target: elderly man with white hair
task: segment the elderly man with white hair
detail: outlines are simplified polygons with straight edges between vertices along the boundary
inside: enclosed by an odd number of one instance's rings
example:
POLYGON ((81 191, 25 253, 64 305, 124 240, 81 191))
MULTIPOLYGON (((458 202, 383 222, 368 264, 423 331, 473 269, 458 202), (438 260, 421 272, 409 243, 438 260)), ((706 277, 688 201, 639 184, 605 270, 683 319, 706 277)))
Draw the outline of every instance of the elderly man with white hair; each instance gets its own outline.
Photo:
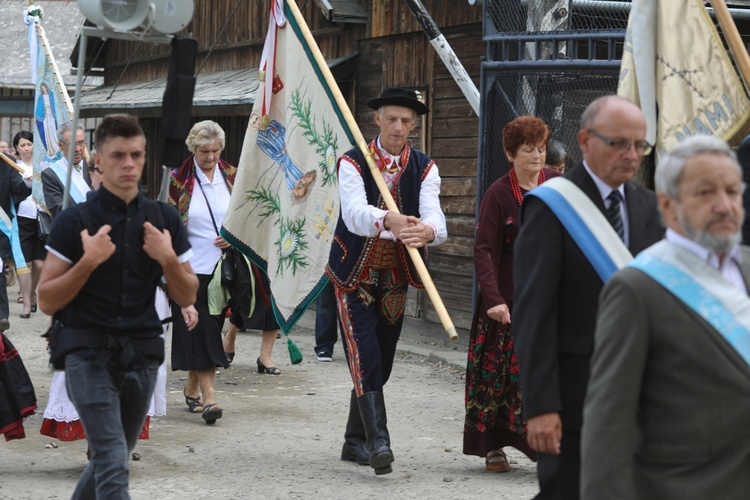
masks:
POLYGON ((746 499, 750 490, 750 300, 750 248, 738 245, 744 216, 742 201, 744 185, 735 154, 723 141, 707 136, 693 136, 664 156, 655 173, 659 209, 668 228, 664 240, 646 249, 607 283, 600 298, 590 382, 585 404, 582 438, 582 499, 746 499))

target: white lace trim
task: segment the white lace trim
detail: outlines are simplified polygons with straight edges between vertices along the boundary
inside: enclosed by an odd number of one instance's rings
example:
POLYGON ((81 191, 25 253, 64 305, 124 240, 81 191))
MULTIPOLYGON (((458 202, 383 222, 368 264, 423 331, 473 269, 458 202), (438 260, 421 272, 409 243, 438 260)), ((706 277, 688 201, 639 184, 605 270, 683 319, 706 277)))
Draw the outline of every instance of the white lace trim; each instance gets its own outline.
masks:
MULTIPOLYGON (((65 371, 55 371, 50 384, 50 393, 48 402, 43 415, 44 419, 50 419, 60 422, 72 422, 80 418, 71 400, 69 399, 65 383, 65 371)), ((156 384, 149 408, 148 416, 166 416, 166 390, 167 376, 166 361, 158 369, 156 384)))

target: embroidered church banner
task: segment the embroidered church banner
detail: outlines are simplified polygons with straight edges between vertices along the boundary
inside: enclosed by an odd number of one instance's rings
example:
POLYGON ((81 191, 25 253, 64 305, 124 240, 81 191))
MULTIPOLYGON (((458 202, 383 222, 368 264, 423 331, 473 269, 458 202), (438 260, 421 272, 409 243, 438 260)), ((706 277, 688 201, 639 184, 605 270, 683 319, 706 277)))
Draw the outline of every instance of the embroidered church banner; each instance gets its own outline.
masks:
POLYGON ((354 140, 307 44, 285 2, 279 0, 272 5, 271 21, 261 64, 261 81, 245 138, 229 208, 221 232, 225 239, 241 250, 269 276, 274 313, 282 330, 287 334, 327 282, 324 273, 339 212, 339 199, 335 165, 337 157, 352 147, 354 140))
POLYGON ((34 154, 33 158, 34 168, 32 194, 35 200, 46 208, 43 193, 41 179, 41 172, 61 158, 63 154, 59 148, 56 135, 58 127, 67 122, 72 121, 73 107, 65 87, 61 82, 61 77, 47 40, 45 33, 38 16, 32 16, 27 13, 24 20, 29 27, 28 38, 31 60, 32 81, 36 86, 34 106, 34 125, 32 131, 34 135, 34 154))
POLYGON ((692 134, 709 134, 729 142, 738 134, 744 135, 743 128, 750 114, 750 106, 743 87, 702 0, 633 0, 627 29, 618 89, 618 95, 629 98, 641 107, 647 119, 648 129, 647 141, 655 146, 658 157, 692 134))

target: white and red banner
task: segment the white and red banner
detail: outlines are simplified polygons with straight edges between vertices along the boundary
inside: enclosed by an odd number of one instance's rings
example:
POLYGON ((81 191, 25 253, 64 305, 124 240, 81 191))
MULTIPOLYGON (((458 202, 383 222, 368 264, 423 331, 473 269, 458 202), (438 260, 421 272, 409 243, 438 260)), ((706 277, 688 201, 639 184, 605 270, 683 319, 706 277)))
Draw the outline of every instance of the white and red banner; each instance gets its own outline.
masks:
POLYGON ((325 283, 324 271, 339 214, 339 195, 335 168, 337 158, 354 144, 352 135, 298 25, 284 0, 272 2, 269 30, 264 49, 260 83, 244 142, 229 208, 221 233, 226 239, 242 251, 269 276, 273 307, 277 321, 285 333, 291 329, 325 283))

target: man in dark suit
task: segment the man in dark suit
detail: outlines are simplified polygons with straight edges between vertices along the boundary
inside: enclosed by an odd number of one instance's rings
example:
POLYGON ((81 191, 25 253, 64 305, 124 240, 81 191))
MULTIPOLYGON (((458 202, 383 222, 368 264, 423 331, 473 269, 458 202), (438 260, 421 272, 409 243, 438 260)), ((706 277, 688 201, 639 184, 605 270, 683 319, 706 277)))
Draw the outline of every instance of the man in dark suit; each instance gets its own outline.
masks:
MULTIPOLYGON (((23 180, 18 171, 5 161, 7 156, 0 154, 0 207, 4 213, 0 222, 5 226, 12 222, 13 214, 10 209, 14 198, 23 199, 31 195, 31 179, 23 180)), ((9 305, 6 287, 6 278, 2 270, 3 264, 0 264, 0 331, 9 330, 9 305)), ((11 234, 9 226, 7 231, 0 231, 0 258, 4 264, 12 255, 11 244, 7 234, 11 234)))
POLYGON ((74 147, 74 169, 71 176, 71 183, 79 189, 76 190, 72 185, 67 203, 69 207, 85 200, 85 195, 90 189, 91 183, 87 167, 83 156, 86 146, 83 126, 79 122, 75 141, 71 143, 72 122, 67 122, 60 126, 57 133, 59 147, 63 154, 62 158, 53 165, 44 170, 41 175, 45 204, 50 212, 53 220, 62 209, 65 177, 68 167, 69 147, 74 147), (76 191, 83 195, 83 199, 76 200, 72 195, 76 191))
POLYGON ((596 342, 584 412, 582 439, 582 498, 587 499, 734 500, 747 499, 750 494, 750 297, 750 248, 739 246, 743 213, 741 172, 731 148, 725 142, 710 136, 695 136, 684 141, 662 158, 655 175, 659 208, 668 227, 665 239, 644 251, 624 269, 612 276, 602 292, 596 329, 596 342))
MULTIPOLYGON (((539 453, 538 472, 541 492, 536 498, 575 499, 579 497, 580 443, 583 403, 589 376, 589 363, 594 347, 594 331, 598 298, 603 282, 585 256, 547 205, 537 197, 526 197, 523 207, 521 228, 514 250, 514 278, 516 293, 513 336, 520 369, 524 416, 528 419, 528 443, 539 453)), ((566 173, 566 177, 580 188, 605 216, 615 202, 611 199, 618 196, 622 240, 633 255, 660 239, 663 233, 657 210, 655 195, 632 182, 645 154, 652 148, 645 142, 647 128, 645 119, 639 108, 628 100, 614 96, 604 96, 593 101, 582 114, 578 141, 584 157, 583 164, 566 173)))

